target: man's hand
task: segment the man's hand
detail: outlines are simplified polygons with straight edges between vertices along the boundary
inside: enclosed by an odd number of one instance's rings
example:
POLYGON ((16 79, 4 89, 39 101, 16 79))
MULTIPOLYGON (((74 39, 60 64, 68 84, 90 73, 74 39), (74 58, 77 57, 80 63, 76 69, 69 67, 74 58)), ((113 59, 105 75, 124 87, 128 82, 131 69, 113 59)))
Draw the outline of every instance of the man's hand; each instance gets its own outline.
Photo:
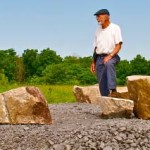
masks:
POLYGON ((96 69, 96 65, 95 62, 92 62, 92 63, 90 67, 91 72, 94 73, 95 73, 96 69))
POLYGON ((113 58, 111 57, 113 56, 109 55, 105 57, 103 63, 105 64, 111 59, 113 58))

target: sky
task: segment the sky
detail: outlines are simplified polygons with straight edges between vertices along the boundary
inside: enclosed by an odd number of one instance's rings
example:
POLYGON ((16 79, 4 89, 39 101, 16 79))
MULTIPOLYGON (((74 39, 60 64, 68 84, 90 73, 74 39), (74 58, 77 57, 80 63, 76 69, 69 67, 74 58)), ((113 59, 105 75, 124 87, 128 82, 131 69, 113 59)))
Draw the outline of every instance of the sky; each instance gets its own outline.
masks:
POLYGON ((22 55, 25 49, 38 49, 40 53, 40 51, 47 48, 56 51, 56 53, 62 57, 69 56, 76 56, 83 57, 92 56, 93 52, 93 45, 94 35, 96 30, 98 26, 94 13, 101 9, 109 9, 111 22, 115 23, 119 25, 121 29, 123 40, 123 45, 121 50, 119 54, 122 60, 126 59, 131 60, 136 57, 137 53, 149 60, 150 58, 150 8, 150 0, 106 0, 12 0, 2 0, 0 6, 0 50, 5 50, 11 48, 15 49, 18 55, 22 55))

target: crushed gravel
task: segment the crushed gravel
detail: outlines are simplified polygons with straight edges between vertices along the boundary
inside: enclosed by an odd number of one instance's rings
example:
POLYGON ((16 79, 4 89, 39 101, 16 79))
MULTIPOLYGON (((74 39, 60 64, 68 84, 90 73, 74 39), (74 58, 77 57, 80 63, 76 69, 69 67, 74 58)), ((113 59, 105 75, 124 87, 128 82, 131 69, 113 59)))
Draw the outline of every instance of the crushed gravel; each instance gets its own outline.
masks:
POLYGON ((53 104, 49 105, 49 109, 50 109, 53 120, 53 125, 0 125, 0 150, 150 150, 150 120, 143 120, 135 118, 127 119, 122 118, 112 119, 100 119, 100 110, 99 106, 90 104, 82 103, 65 103, 63 104, 53 104))

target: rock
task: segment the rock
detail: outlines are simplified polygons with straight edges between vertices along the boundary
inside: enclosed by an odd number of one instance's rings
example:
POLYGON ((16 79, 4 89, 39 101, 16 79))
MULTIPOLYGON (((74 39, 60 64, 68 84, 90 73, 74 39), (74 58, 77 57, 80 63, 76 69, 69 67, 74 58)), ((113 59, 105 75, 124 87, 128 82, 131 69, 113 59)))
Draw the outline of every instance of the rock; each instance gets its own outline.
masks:
POLYGON ((37 124, 33 125, 29 124, 25 125, 7 125, 5 124, 0 126, 0 149, 3 150, 45 150, 53 150, 57 149, 66 150, 79 150, 79 148, 83 150, 90 150, 95 149, 100 150, 104 150, 104 148, 115 150, 125 150, 129 149, 140 150, 147 149, 145 150, 150 150, 150 121, 141 119, 134 118, 128 119, 123 118, 107 119, 100 119, 98 115, 100 110, 98 105, 94 105, 85 103, 66 103, 62 104, 49 104, 49 109, 54 113, 50 113, 55 120, 52 125, 41 125, 37 124), (136 143, 138 147, 131 147, 131 143, 136 143), (80 139, 76 136, 80 134, 83 137, 80 139), (118 137, 119 135, 122 139, 122 142, 118 137), (128 139, 132 137, 134 134, 133 139, 128 139), (24 130, 27 126, 28 130, 24 130), (84 119, 86 115, 87 120, 84 119), (79 125, 75 124, 79 123, 79 125), (83 108, 79 109, 76 108, 83 108), (87 142, 90 141, 90 143, 87 142))
POLYGON ((103 150, 112 150, 112 147, 108 146, 106 146, 106 148, 105 146, 103 150))
POLYGON ((137 75, 139 76, 135 75, 137 76, 128 76, 127 79, 127 83, 129 94, 129 98, 134 101, 134 113, 136 117, 143 119, 150 119, 150 76, 143 76, 137 75))
MULTIPOLYGON (((96 104, 98 103, 96 97, 102 96, 101 95, 99 89, 99 88, 98 84, 95 85, 82 87, 80 86, 76 86, 76 84, 73 88, 73 92, 77 101, 79 102, 83 102, 92 104, 96 104)), ((117 95, 114 97, 118 98, 129 99, 128 91, 127 87, 117 87, 117 95)))
POLYGON ((31 86, 33 87, 22 87, 11 90, 0 94, 0 123, 4 124, 8 123, 6 124, 51 124, 52 122, 52 120, 49 109, 48 108, 48 104, 46 100, 38 88, 31 86))
POLYGON ((125 85, 124 87, 117 87, 117 97, 115 98, 118 98, 129 99, 129 96, 128 89, 125 85))
POLYGON ((85 86, 87 87, 75 86, 73 88, 73 92, 77 101, 79 102, 83 102, 93 104, 97 104, 96 97, 99 96, 100 96, 100 94, 99 90, 98 85, 94 85, 92 86, 85 86))
POLYGON ((133 109, 134 105, 133 101, 129 100, 122 99, 109 97, 97 97, 97 100, 100 107, 102 111, 101 116, 103 118, 116 118, 116 117, 120 118, 124 117, 126 118, 130 118, 133 112, 133 109))
POLYGON ((102 141, 101 140, 100 147, 102 149, 103 149, 105 145, 106 144, 102 141))
POLYGON ((71 146, 69 145, 65 145, 65 150, 71 150, 71 146))
POLYGON ((5 104, 5 100, 2 94, 0 94, 0 123, 7 123, 5 124, 9 123, 9 118, 7 109, 5 104))
POLYGON ((62 144, 55 144, 53 147, 54 150, 65 150, 65 146, 62 144))
POLYGON ((102 113, 101 117, 107 118, 122 117, 130 118, 133 112, 133 101, 131 101, 128 99, 123 99, 124 98, 128 98, 128 91, 127 87, 117 87, 117 93, 116 97, 122 97, 117 99, 108 97, 101 97, 100 94, 98 85, 94 85, 92 86, 81 87, 79 86, 74 86, 73 90, 74 96, 75 94, 76 99, 78 102, 82 102, 99 105, 102 109, 102 113))

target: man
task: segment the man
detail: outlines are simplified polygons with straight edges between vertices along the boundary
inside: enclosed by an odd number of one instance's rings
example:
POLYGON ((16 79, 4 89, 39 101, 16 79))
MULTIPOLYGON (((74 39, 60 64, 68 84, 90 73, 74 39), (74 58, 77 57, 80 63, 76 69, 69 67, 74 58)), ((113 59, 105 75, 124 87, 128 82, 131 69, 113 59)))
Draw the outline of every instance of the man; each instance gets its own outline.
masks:
POLYGON ((108 10, 106 9, 102 9, 93 14, 95 15, 98 22, 99 26, 95 34, 94 45, 94 49, 93 60, 90 68, 92 73, 96 72, 97 77, 99 85, 100 92, 102 96, 112 96, 112 98, 115 92, 116 94, 116 76, 115 65, 120 61, 120 57, 118 56, 118 52, 120 51, 122 44, 122 38, 121 31, 119 26, 115 24, 110 22, 110 14, 108 10))

